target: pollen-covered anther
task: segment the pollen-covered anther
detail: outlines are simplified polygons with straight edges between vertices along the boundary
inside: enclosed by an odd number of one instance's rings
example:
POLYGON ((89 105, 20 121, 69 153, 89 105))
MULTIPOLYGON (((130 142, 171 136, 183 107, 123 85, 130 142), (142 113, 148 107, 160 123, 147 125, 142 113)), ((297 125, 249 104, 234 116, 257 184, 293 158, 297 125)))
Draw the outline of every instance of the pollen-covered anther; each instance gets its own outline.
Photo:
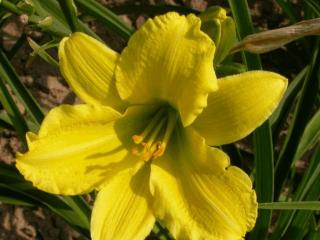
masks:
POLYGON ((162 142, 158 142, 157 144, 157 148, 155 152, 153 152, 153 157, 156 158, 162 156, 164 153, 166 148, 166 144, 162 142))
POLYGON ((152 159, 152 155, 151 151, 147 151, 143 153, 141 157, 142 160, 144 161, 148 161, 152 159))
POLYGON ((139 135, 135 135, 133 136, 132 137, 132 138, 135 144, 139 144, 142 143, 143 139, 143 137, 139 135))

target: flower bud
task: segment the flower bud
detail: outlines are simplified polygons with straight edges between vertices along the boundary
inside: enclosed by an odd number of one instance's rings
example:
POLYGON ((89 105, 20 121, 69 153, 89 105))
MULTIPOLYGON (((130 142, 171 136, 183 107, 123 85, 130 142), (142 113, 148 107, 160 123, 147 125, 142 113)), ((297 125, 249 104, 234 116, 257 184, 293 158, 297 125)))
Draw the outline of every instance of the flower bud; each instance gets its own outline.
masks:
POLYGON ((240 42, 231 50, 232 53, 240 51, 245 50, 252 53, 257 53, 259 54, 269 52, 278 48, 280 48, 289 43, 298 39, 302 37, 314 35, 320 35, 320 18, 305 20, 289 26, 275 29, 253 34, 247 36, 240 42))
POLYGON ((214 42, 216 46, 216 50, 214 60, 214 64, 215 66, 221 62, 222 62, 224 58, 228 55, 229 51, 234 45, 236 41, 236 33, 235 26, 234 22, 232 18, 226 15, 226 10, 218 6, 212 6, 200 14, 199 16, 202 22, 201 26, 201 30, 207 34, 214 42))

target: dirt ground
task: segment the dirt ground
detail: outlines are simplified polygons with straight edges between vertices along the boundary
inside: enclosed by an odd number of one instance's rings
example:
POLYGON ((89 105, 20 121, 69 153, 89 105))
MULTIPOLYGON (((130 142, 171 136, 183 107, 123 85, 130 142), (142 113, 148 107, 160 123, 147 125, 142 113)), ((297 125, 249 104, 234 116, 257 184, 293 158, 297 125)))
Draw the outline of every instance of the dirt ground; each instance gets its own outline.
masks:
MULTIPOLYGON (((80 239, 80 235, 66 224, 62 220, 46 210, 39 208, 28 208, 3 204, 0 203, 0 240, 48 240, 59 239, 63 240, 80 239)), ((28 66, 31 50, 29 46, 25 44, 17 53, 12 60, 21 80, 39 102, 42 108, 47 111, 56 106, 63 103, 73 104, 81 102, 70 90, 66 83, 60 75, 58 70, 45 63, 42 59, 37 58, 28 66)), ((279 6, 270 0, 250 0, 250 6, 255 25, 259 30, 272 29, 284 25, 288 23, 284 17, 279 6)), ((11 17, 0 33, 0 43, 4 49, 9 50, 24 32, 35 41, 40 43, 43 38, 43 34, 33 31, 27 30, 19 17, 11 17)), ((14 156, 17 151, 23 151, 23 147, 20 144, 14 131, 5 130, 0 132, 0 160, 8 164, 14 164, 15 160, 14 156)), ((288 59, 283 51, 279 51, 273 54, 263 56, 266 69, 275 70, 279 72, 278 65, 284 66, 280 72, 289 77, 296 72, 294 65, 283 60, 288 59)), ((173 4, 177 4, 191 7, 200 11, 211 5, 218 5, 227 6, 227 1, 181 0, 168 0, 164 1, 151 0, 147 1, 138 1, 148 4, 156 4, 160 3, 173 4)), ((93 29, 113 48, 119 51, 125 46, 125 42, 100 25, 95 22, 90 22, 93 29)), ((147 16, 141 15, 139 16, 121 16, 122 19, 134 27, 139 27, 144 21, 147 16)), ((101 0, 107 6, 112 6, 124 4, 133 1, 119 0, 101 0)), ((25 112, 23 105, 18 103, 21 112, 25 112)))

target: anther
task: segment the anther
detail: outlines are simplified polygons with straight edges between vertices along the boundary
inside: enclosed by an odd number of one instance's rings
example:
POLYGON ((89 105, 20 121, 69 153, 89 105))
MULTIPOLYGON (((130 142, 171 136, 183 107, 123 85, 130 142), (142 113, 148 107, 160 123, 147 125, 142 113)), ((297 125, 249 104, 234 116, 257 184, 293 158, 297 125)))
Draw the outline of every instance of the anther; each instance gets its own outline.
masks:
POLYGON ((157 148, 155 152, 153 153, 153 157, 156 158, 162 156, 164 154, 166 147, 164 143, 160 142, 157 143, 157 148))
POLYGON ((132 138, 135 144, 139 144, 143 141, 143 137, 139 135, 133 135, 132 138))

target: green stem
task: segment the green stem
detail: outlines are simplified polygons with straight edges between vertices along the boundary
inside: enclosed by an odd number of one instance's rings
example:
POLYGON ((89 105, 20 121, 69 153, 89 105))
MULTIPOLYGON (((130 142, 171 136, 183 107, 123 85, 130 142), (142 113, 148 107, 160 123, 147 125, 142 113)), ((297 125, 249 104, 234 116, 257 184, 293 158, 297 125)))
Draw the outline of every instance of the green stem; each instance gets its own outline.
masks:
POLYGON ((77 10, 73 0, 58 0, 59 3, 63 13, 69 25, 72 32, 80 31, 79 22, 78 18, 77 17, 77 10))
POLYGON ((11 12, 16 14, 19 15, 23 14, 24 12, 21 10, 14 4, 6 0, 0 0, 0 6, 4 7, 5 8, 11 12))
POLYGON ((12 59, 18 51, 19 51, 26 41, 27 40, 26 35, 27 34, 22 34, 22 36, 18 39, 14 45, 7 54, 8 58, 8 59, 12 59))
POLYGON ((262 209, 270 209, 289 210, 304 210, 319 211, 320 209, 320 201, 299 201, 295 202, 279 202, 261 203, 259 204, 259 208, 262 209))

